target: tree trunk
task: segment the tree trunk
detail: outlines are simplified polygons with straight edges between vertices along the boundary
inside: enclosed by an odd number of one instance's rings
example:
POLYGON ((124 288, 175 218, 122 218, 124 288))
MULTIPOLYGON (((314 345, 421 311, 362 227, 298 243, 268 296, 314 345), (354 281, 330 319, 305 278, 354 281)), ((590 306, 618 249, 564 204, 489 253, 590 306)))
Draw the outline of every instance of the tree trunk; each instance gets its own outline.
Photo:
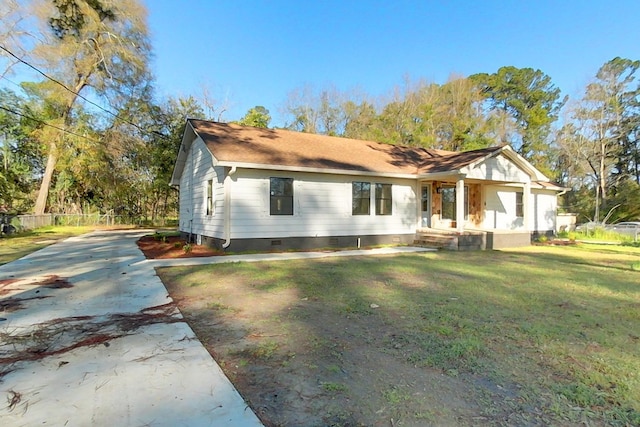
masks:
POLYGON ((607 149, 606 142, 601 140, 600 145, 599 171, 599 180, 598 184, 600 187, 600 195, 603 202, 605 202, 607 198, 606 177, 606 163, 607 149))
POLYGON ((56 148, 54 143, 50 143, 49 152, 46 166, 37 199, 35 204, 34 213, 37 215, 41 215, 45 213, 48 196, 54 170, 56 165, 57 159, 55 152, 56 148))

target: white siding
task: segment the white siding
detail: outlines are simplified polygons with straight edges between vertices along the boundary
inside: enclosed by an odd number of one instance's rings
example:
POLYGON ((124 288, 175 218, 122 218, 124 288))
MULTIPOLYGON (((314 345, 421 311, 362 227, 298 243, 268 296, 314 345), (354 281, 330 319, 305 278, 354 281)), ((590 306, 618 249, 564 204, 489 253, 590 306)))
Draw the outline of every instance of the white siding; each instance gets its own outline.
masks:
POLYGON ((495 186, 487 186, 485 189, 485 210, 484 227, 490 229, 510 230, 523 229, 523 219, 516 216, 516 193, 523 189, 495 186))
POLYGON ((417 222, 416 209, 415 180, 406 180, 285 172, 250 170, 238 170, 234 177, 231 194, 231 239, 247 238, 304 237, 354 235, 406 234, 415 232, 417 222), (352 215, 352 181, 372 182, 372 194, 374 183, 392 183, 393 214, 388 216, 376 215, 372 200, 370 216, 352 215), (270 215, 270 198, 269 193, 270 177, 294 178, 294 215, 270 215))
POLYGON ((548 190, 543 190, 533 189, 530 204, 531 219, 530 220, 531 230, 543 232, 546 231, 555 231, 556 225, 557 199, 556 192, 548 190))
POLYGON ((490 158, 468 172, 466 179, 477 179, 493 181, 510 182, 526 182, 530 181, 529 175, 519 168, 513 163, 513 162, 501 155, 490 158))
POLYGON ((180 181, 180 200, 179 229, 183 232, 222 238, 223 232, 224 206, 224 168, 212 166, 212 159, 210 154, 199 137, 192 144, 180 181), (207 180, 213 180, 214 215, 206 216, 207 180))
MULTIPOLYGON (((524 190, 516 187, 487 186, 485 190, 485 208, 484 227, 488 229, 515 230, 519 229, 524 230, 523 223, 523 218, 516 217, 516 193, 524 190)), ((556 201, 556 193, 552 191, 532 189, 529 199, 528 220, 530 231, 539 231, 543 232, 555 229, 556 201)))

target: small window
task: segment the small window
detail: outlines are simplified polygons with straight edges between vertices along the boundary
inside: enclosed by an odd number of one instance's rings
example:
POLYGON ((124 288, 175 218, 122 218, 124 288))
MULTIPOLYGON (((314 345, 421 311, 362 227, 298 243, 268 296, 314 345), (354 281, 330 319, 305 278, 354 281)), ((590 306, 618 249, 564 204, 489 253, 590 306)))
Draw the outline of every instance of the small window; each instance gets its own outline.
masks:
POLYGON ((214 210, 213 189, 213 180, 208 180, 207 182, 206 199, 206 216, 211 216, 215 214, 214 210))
POLYGON ((515 204, 516 212, 516 217, 524 217, 523 193, 524 192, 516 192, 516 200, 515 204))
POLYGON ((352 215, 370 215, 370 190, 371 184, 367 182, 352 182, 352 215))
POLYGON ((392 215, 392 184, 383 184, 375 183, 376 209, 376 215, 392 215))
POLYGON ((293 178, 284 178, 270 177, 270 215, 293 215, 293 178))

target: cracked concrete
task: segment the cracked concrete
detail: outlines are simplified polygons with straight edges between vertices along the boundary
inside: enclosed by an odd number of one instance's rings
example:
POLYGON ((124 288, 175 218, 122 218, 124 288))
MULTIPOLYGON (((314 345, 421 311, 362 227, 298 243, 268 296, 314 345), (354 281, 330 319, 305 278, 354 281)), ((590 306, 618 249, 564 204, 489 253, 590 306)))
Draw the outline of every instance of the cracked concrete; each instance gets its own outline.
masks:
POLYGON ((154 270, 154 263, 147 263, 134 242, 146 232, 136 231, 94 232, 68 239, 0 267, 0 418, 3 426, 59 425, 76 426, 94 425, 101 426, 258 426, 262 425, 182 318, 154 270))

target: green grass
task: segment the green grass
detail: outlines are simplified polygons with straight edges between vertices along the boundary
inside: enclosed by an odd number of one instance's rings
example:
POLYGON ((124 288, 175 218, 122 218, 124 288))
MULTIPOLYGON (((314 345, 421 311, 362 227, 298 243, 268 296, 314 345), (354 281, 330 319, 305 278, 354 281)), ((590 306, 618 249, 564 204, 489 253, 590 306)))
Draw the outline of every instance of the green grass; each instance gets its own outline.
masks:
POLYGON ((93 231, 97 227, 93 226, 50 226, 14 235, 4 236, 0 239, 0 265, 13 261, 45 247, 59 240, 93 231))
MULTIPOLYGON (((380 257, 368 257, 259 263, 242 263, 161 270, 162 278, 185 283, 209 282, 215 277, 228 282, 249 284, 255 292, 274 293, 284 290, 295 292, 298 298, 311 300, 340 316, 366 320, 378 315, 392 332, 386 351, 401 355, 414 365, 435 368, 451 376, 470 375, 490 378, 494 383, 515 385, 519 394, 552 416, 558 423, 640 425, 640 257, 640 247, 582 244, 574 247, 537 246, 515 250, 467 252, 442 252, 380 257)), ((390 403, 404 397, 392 387, 385 395, 390 403)), ((268 356, 277 349, 259 349, 260 356, 268 356)), ((299 308, 297 319, 305 319, 304 308, 299 308)), ((309 325, 308 335, 313 336, 313 325, 309 325)))
POLYGON ((587 241, 621 243, 633 243, 633 236, 628 235, 599 227, 591 230, 577 231, 572 231, 559 234, 559 237, 568 238, 572 240, 587 241))

